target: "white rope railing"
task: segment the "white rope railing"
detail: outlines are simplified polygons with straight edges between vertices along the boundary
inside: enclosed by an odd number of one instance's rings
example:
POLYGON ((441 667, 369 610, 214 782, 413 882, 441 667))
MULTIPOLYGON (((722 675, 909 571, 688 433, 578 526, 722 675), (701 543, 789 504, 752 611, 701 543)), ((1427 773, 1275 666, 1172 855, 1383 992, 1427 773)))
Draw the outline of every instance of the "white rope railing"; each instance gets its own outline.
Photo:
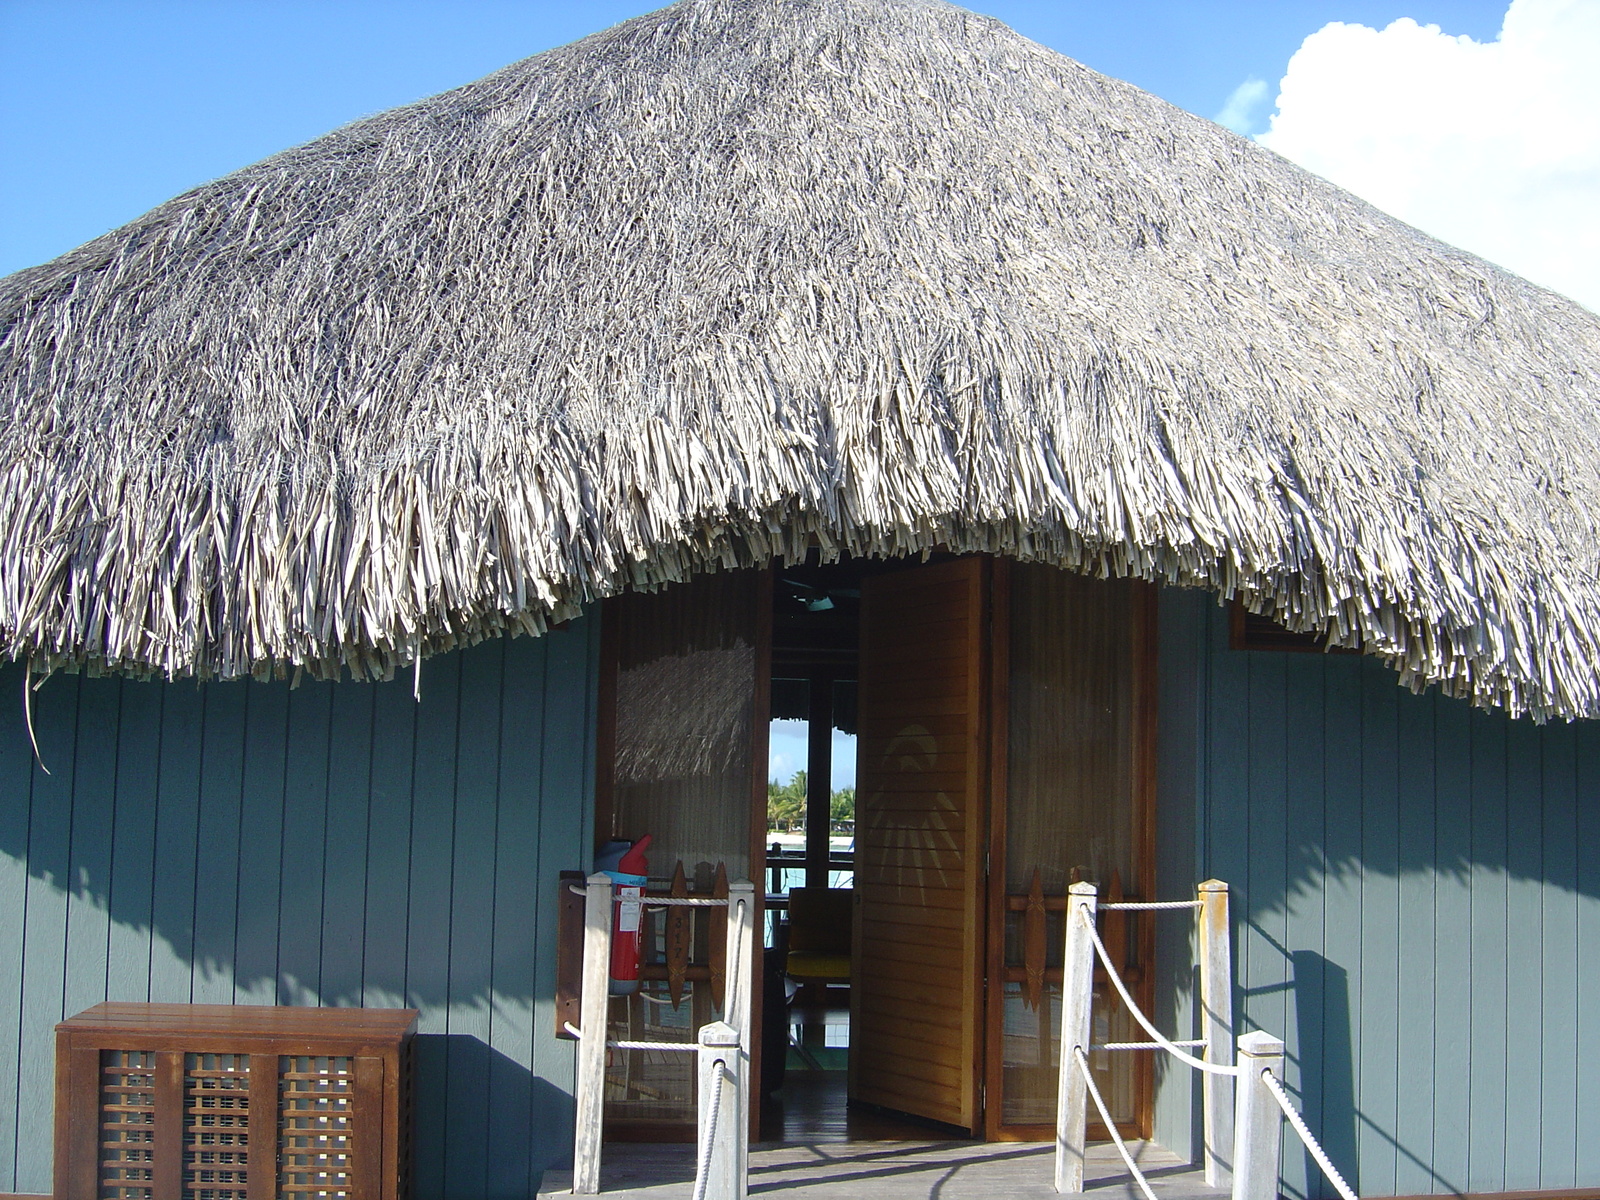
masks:
POLYGON ((1260 1077, 1313 1158, 1343 1200, 1360 1200, 1349 1186, 1327 1156, 1325 1152, 1310 1131, 1302 1116, 1294 1106, 1278 1080, 1271 1072, 1263 1071, 1260 1077))
POLYGON ((1135 911, 1164 911, 1168 910, 1197 909, 1203 906, 1203 901, 1196 900, 1192 901, 1120 901, 1099 903, 1098 908, 1103 911, 1108 910, 1135 911))
POLYGON ((1081 1075, 1104 1124, 1129 1170, 1147 1200, 1156 1200, 1154 1192, 1127 1147, 1093 1078, 1087 1058, 1081 1046, 1075 1046, 1073 1050, 1081 1075))
MULTIPOLYGON (((655 909, 674 906, 683 907, 714 907, 730 905, 729 897, 674 897, 646 896, 639 901, 648 908, 655 909)), ((574 894, 582 896, 587 896, 587 888, 569 883, 568 890, 574 894)))
MULTIPOLYGON (((1110 1042, 1092 1046, 1091 1049, 1098 1051, 1134 1051, 1164 1049, 1164 1044, 1156 1042, 1110 1042)), ((1206 1046, 1207 1042, 1203 1039, 1174 1040, 1169 1044, 1186 1048, 1198 1048, 1206 1046)))
POLYGON ((1077 917, 1085 923, 1096 953, 1106 970, 1109 978, 1131 1015, 1160 1048, 1197 1070, 1210 1074, 1238 1076, 1238 1067, 1208 1062, 1190 1054, 1160 1033, 1136 1004, 1115 967, 1107 950, 1096 929, 1087 905, 1078 905, 1077 917))
POLYGON ((692 1200, 705 1200, 710 1177, 712 1156, 716 1148, 719 1119, 724 1091, 723 1086, 727 1071, 725 1060, 719 1059, 715 1061, 713 1076, 715 1083, 709 1103, 705 1130, 698 1151, 692 1200))

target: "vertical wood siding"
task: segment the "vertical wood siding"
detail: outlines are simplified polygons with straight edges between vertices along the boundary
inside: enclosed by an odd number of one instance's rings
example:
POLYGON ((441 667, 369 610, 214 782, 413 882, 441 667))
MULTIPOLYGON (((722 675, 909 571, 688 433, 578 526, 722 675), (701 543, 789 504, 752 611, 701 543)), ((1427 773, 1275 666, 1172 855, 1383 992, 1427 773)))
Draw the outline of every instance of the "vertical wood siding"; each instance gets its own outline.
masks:
MULTIPOLYGON (((1234 888, 1237 998, 1244 1024, 1281 1034, 1287 1042, 1289 1083, 1332 1157, 1364 1196, 1600 1187, 1600 1074, 1584 1067, 1600 1057, 1600 722, 1533 726, 1432 694, 1412 696, 1381 663, 1351 656, 1231 651, 1224 614, 1207 595, 1170 591, 1163 594, 1162 794, 1163 890, 1175 894, 1210 874, 1234 888)), ((1194 1111, 1189 1081, 1167 1074, 1157 1098, 1158 1135, 1183 1150, 1192 1146, 1194 1111)), ((1160 970, 1178 992, 1167 1004, 1175 1022, 1193 1022, 1183 988, 1186 941, 1179 933, 1162 941, 1160 970)), ((1290 1136, 1282 1159, 1286 1192, 1295 1196, 1332 1194, 1290 1136)))
POLYGON ((587 619, 539 639, 501 639, 424 663, 420 704, 409 677, 387 684, 164 684, 55 676, 34 694, 34 724, 47 774, 34 761, 22 713, 20 670, 0 670, 0 1003, 0 1192, 48 1193, 51 1183, 54 1023, 101 1000, 402 1006, 420 1009, 416 1196, 530 1197, 545 1166, 570 1156, 571 1047, 552 1038, 556 873, 583 865, 591 841, 597 620, 587 619))

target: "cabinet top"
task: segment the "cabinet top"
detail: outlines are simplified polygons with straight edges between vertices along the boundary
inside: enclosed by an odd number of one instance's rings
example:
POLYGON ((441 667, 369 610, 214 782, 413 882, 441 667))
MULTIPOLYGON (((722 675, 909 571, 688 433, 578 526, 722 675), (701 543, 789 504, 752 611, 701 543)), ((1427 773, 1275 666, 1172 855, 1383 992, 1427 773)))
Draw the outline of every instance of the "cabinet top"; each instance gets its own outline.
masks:
POLYGON ((227 1034, 257 1037, 296 1037, 374 1041, 403 1038, 415 1031, 418 1014, 415 1009, 309 1007, 105 1002, 94 1006, 56 1025, 57 1032, 156 1034, 227 1034))

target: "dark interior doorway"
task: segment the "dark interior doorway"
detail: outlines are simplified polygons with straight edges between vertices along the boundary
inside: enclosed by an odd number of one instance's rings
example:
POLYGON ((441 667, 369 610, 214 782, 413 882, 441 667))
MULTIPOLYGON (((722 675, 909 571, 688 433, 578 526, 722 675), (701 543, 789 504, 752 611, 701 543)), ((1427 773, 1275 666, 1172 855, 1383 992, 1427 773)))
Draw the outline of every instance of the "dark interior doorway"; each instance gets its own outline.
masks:
POLYGON ((766 846, 769 967, 766 1061, 785 1065, 766 1076, 773 1085, 763 1109, 763 1137, 778 1141, 928 1139, 964 1132, 848 1100, 850 1056, 860 1051, 861 1032, 851 1025, 851 939, 857 810, 855 742, 859 724, 858 688, 862 586, 869 578, 921 566, 917 560, 848 560, 823 566, 814 561, 777 570, 773 581, 769 828, 766 846))

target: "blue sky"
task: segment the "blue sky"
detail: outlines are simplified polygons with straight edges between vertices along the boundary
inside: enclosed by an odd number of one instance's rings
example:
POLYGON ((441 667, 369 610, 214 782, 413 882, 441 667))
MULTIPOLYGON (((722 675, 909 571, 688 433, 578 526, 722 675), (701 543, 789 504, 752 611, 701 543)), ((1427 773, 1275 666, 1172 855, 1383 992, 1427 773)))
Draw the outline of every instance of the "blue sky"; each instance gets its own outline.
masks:
MULTIPOLYGON (((371 113, 464 83, 508 63, 657 6, 647 2, 521 3, 457 0, 447 3, 272 0, 0 0, 0 275, 40 262, 132 219, 172 195, 371 113)), ((1243 116, 1250 133, 1264 128, 1278 80, 1302 41, 1332 20, 1381 27, 1404 16, 1485 42, 1497 36, 1507 0, 1094 0, 982 0, 974 5, 1030 37, 1207 117, 1216 117, 1242 83, 1260 79, 1257 105, 1243 116)))

